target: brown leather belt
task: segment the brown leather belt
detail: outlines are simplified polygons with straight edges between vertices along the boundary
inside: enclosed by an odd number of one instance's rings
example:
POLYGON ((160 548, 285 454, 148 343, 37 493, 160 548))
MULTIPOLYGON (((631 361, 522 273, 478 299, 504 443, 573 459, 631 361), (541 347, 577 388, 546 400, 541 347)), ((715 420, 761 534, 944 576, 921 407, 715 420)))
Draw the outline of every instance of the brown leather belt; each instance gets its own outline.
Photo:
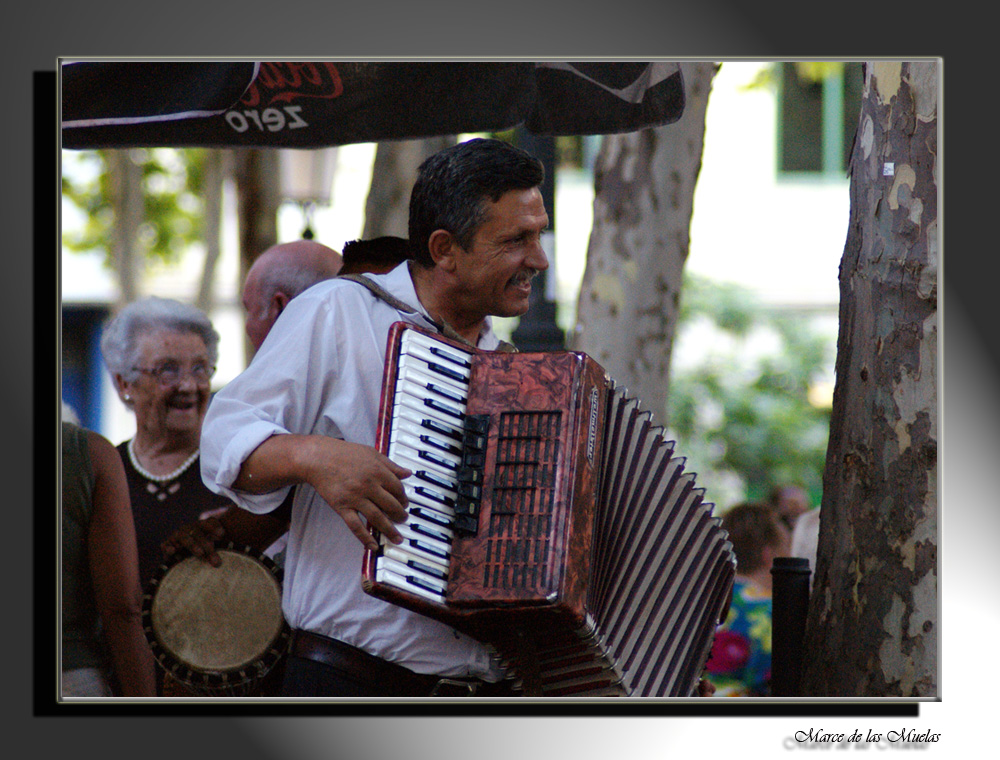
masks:
POLYGON ((294 630, 291 636, 290 655, 317 662, 340 671, 352 679, 366 683, 377 684, 380 691, 386 696, 430 696, 453 697, 489 696, 514 696, 507 681, 492 683, 473 678, 458 678, 419 674, 399 665, 377 657, 343 642, 303 630, 294 630))

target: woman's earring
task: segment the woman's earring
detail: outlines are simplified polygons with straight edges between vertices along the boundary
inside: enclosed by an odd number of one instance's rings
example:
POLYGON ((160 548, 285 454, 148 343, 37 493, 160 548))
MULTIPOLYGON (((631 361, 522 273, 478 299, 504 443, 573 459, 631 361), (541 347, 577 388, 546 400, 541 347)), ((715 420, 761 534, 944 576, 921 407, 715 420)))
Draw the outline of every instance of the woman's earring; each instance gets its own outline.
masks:
POLYGON ((129 401, 131 400, 131 396, 130 395, 126 393, 123 398, 124 398, 125 401, 129 401))

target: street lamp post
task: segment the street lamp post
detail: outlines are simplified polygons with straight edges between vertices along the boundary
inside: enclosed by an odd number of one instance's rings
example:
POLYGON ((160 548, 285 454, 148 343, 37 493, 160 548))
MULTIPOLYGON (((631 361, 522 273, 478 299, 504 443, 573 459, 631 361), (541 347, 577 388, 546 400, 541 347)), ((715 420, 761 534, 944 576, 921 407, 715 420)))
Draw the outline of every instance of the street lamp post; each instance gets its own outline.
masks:
POLYGON ((556 321, 556 303, 549 298, 549 282, 555 283, 555 240, 554 236, 555 222, 555 182, 556 162, 554 137, 534 135, 523 128, 518 128, 515 133, 514 144, 530 153, 541 161, 545 170, 545 178, 540 189, 549 218, 549 229, 544 233, 542 242, 551 267, 537 276, 530 298, 528 311, 520 318, 517 328, 512 333, 513 341, 521 351, 552 351, 565 349, 565 338, 556 321))

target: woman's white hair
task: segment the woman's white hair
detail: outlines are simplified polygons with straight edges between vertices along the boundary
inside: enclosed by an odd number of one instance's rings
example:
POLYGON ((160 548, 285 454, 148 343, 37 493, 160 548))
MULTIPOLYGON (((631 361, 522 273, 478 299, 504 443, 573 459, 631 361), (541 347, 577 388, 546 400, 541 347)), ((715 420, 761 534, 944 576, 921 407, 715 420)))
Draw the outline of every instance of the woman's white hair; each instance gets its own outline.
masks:
POLYGON ((138 361, 138 346, 140 337, 155 331, 165 329, 185 333, 194 333, 203 339, 213 366, 218 361, 218 347, 219 335, 205 313, 196 307, 171 299, 151 296, 133 302, 125 306, 105 324, 100 346, 104 362, 112 376, 120 375, 128 382, 136 381, 139 373, 133 369, 138 361))

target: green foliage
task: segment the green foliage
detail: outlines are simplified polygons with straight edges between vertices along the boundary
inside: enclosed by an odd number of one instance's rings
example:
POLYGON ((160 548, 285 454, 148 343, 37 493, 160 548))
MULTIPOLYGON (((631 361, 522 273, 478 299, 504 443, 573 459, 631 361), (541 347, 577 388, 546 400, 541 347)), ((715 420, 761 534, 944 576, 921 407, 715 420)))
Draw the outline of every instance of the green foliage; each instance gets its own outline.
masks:
POLYGON ((745 499, 763 499, 774 484, 798 483, 808 489, 818 504, 828 436, 830 413, 828 404, 815 405, 809 401, 818 384, 830 378, 835 349, 834 341, 801 316, 767 308, 741 287, 688 276, 684 286, 667 410, 670 433, 688 459, 687 468, 699 473, 699 481, 709 489, 709 497, 723 509, 745 499))
MULTIPOLYGON (((200 149, 172 149, 158 148, 128 150, 128 158, 141 168, 144 220, 135 237, 138 254, 167 262, 175 262, 187 247, 202 240, 205 151, 200 149)), ((110 264, 115 217, 114 188, 115 182, 110 165, 110 151, 73 151, 71 156, 64 155, 64 164, 72 161, 72 170, 62 172, 62 191, 64 199, 82 214, 83 224, 63 232, 63 244, 69 251, 84 252, 103 249, 110 264)))
MULTIPOLYGON (((831 76, 842 74, 845 69, 845 61, 799 61, 792 64, 800 81, 804 83, 818 84, 831 76)), ((761 68, 750 82, 744 85, 741 89, 748 91, 770 88, 775 89, 779 87, 780 79, 780 69, 784 64, 775 62, 761 68)))

